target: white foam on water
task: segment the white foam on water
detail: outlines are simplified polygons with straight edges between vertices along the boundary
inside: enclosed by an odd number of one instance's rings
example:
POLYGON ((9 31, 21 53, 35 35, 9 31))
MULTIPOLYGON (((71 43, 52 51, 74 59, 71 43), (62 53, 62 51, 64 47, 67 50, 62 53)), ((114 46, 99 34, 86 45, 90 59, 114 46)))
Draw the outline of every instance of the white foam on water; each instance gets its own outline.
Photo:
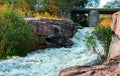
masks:
MULTIPOLYGON (((97 54, 93 52, 93 50, 87 48, 86 44, 85 39, 86 36, 90 36, 92 32, 93 28, 89 28, 91 27, 88 28, 80 29, 79 28, 77 32, 71 40, 75 43, 74 44, 71 48, 63 48, 65 47, 59 48, 48 48, 43 50, 39 50, 35 52, 29 53, 26 57, 22 57, 16 56, 10 59, 5 60, 1 60, 0 63, 0 76, 58 76, 58 75, 61 70, 71 66, 79 65, 90 64, 92 65, 98 63, 101 59, 97 54)), ((95 48, 99 49, 100 53, 103 54, 104 54, 104 51, 102 45, 97 39, 96 41, 97 47, 95 48)))

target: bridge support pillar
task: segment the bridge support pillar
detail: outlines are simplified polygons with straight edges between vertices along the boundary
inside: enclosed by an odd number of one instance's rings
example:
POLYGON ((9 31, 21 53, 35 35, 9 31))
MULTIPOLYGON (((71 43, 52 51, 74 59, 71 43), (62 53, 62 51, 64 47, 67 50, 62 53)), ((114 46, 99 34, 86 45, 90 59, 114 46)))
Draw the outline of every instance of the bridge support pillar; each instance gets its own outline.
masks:
POLYGON ((99 22, 99 12, 96 10, 90 10, 89 12, 88 23, 89 21, 89 26, 92 27, 96 26, 99 22))

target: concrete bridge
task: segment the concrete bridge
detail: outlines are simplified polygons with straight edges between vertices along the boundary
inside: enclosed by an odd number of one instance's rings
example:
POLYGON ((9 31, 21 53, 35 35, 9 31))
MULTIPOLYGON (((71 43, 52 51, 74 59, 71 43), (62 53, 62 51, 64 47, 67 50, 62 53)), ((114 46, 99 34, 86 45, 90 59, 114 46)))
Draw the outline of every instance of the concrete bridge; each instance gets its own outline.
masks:
POLYGON ((96 8, 87 8, 83 9, 75 9, 71 10, 71 17, 72 15, 72 14, 83 13, 81 14, 86 14, 87 12, 88 16, 88 20, 89 26, 96 26, 98 24, 99 20, 99 15, 102 14, 112 14, 118 11, 120 11, 120 9, 110 9, 96 8))

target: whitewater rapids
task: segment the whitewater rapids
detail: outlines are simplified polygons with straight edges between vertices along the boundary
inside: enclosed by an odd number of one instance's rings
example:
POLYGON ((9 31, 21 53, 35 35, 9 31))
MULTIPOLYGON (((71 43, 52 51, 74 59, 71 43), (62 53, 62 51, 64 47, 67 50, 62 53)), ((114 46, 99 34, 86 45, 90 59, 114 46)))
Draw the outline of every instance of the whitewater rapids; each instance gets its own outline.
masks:
MULTIPOLYGON (((92 28, 88 27, 90 28, 78 29, 78 30, 71 40, 73 41, 74 45, 69 48, 63 48, 65 47, 59 48, 49 48, 42 50, 38 50, 34 52, 28 54, 27 56, 23 57, 15 56, 9 59, 5 60, 0 60, 0 76, 58 76, 58 75, 61 70, 71 66, 80 65, 89 64, 93 65, 98 63, 102 60, 101 59, 96 53, 94 53, 92 49, 88 49, 86 45, 85 38, 91 35, 94 28, 90 27, 92 28)), ((96 42, 97 46, 96 49, 100 49, 99 50, 102 55, 104 55, 104 51, 102 45, 99 40, 98 41, 96 37, 96 42)))

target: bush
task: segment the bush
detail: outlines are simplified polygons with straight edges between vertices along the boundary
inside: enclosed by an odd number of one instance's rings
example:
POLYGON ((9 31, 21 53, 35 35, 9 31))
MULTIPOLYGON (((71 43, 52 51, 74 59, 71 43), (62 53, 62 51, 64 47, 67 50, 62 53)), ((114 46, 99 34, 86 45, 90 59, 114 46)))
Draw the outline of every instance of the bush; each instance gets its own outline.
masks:
POLYGON ((92 49, 93 51, 93 53, 95 53, 102 58, 104 57, 100 54, 100 53, 99 49, 96 49, 97 46, 96 41, 96 37, 93 33, 92 35, 88 36, 85 38, 85 42, 87 42, 87 44, 86 44, 88 48, 88 49, 92 49))
POLYGON ((18 55, 22 55, 28 52, 29 50, 30 52, 30 47, 32 39, 33 39, 33 35, 31 30, 27 23, 26 24, 22 18, 20 18, 20 17, 16 12, 10 9, 7 9, 3 11, 0 14, 0 57, 7 56, 18 55))
POLYGON ((107 58, 108 50, 109 52, 109 44, 110 46, 112 32, 109 26, 107 28, 105 25, 105 27, 101 25, 97 25, 95 28, 95 31, 94 32, 96 36, 97 36, 99 40, 103 41, 104 45, 104 49, 106 53, 106 57, 104 58, 107 58))
POLYGON ((105 27, 101 25, 97 25, 95 28, 95 33, 99 39, 106 43, 107 42, 111 40, 111 38, 110 40, 112 32, 110 28, 111 27, 105 27))

